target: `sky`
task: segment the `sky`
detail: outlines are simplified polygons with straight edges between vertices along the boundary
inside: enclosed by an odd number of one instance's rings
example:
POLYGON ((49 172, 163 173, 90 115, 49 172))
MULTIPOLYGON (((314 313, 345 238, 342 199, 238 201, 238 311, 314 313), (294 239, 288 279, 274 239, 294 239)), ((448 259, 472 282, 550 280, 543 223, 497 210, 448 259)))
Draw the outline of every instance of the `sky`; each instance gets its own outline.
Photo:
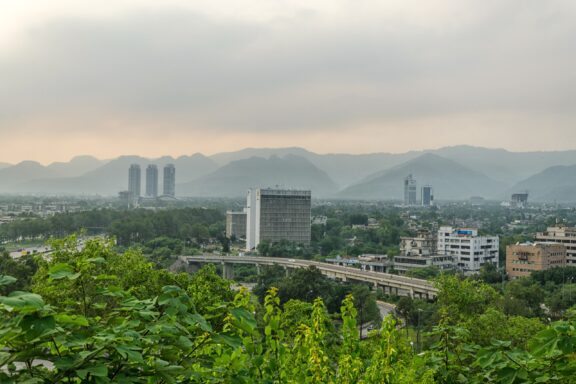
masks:
POLYGON ((231 151, 247 147, 275 147, 298 146, 320 153, 401 152, 462 144, 519 151, 576 149, 576 2, 572 0, 207 0, 177 0, 20 0, 0 2, 0 162, 14 163, 25 159, 43 162, 64 161, 85 153, 104 159, 132 153, 150 157, 231 151))

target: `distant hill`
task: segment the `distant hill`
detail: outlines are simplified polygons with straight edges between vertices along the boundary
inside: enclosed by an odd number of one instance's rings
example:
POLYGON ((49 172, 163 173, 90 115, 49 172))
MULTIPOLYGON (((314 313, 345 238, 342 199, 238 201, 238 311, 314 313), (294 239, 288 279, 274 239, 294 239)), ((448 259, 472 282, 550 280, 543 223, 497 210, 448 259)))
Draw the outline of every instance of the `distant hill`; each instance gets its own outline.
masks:
POLYGON ((288 155, 293 155, 305 158, 317 167, 325 172, 341 187, 345 187, 354 183, 358 182, 368 175, 386 168, 390 168, 403 162, 418 156, 422 153, 418 152, 410 152, 402 154, 377 153, 371 154, 318 154, 299 147, 288 147, 284 148, 248 148, 233 152, 220 153, 209 157, 221 165, 225 165, 233 161, 247 159, 253 157, 262 157, 267 158, 271 156, 275 156, 282 157, 288 155))
POLYGON ((106 164, 107 160, 100 160, 92 156, 76 156, 68 162, 55 162, 47 166, 46 168, 52 171, 60 177, 73 177, 80 176, 101 166, 106 164))
POLYGON ((495 180, 506 183, 510 186, 550 167, 558 165, 569 165, 576 164, 576 150, 562 151, 536 152, 512 152, 502 149, 494 149, 466 146, 455 146, 453 147, 447 147, 436 150, 430 152, 457 162, 467 167, 478 171, 495 180))
POLYGON ((576 165, 570 166, 556 166, 548 168, 541 172, 515 185, 509 192, 529 192, 529 201, 546 202, 571 203, 576 202, 576 165))
POLYGON ((54 177, 58 174, 55 171, 48 169, 39 163, 32 161, 24 161, 15 165, 0 169, 0 192, 10 192, 14 186, 20 183, 39 178, 46 177, 54 177))
POLYGON ((1 162, 0 163, 0 169, 2 169, 12 166, 12 164, 1 162))
POLYGON ((406 162, 391 169, 382 171, 367 177, 364 181, 349 187, 340 192, 338 196, 344 198, 373 199, 388 199, 403 200, 403 179, 411 173, 417 181, 419 190, 421 186, 428 184, 433 186, 435 199, 442 200, 457 200, 466 199, 472 196, 492 197, 503 191, 506 186, 489 178, 483 174, 463 166, 451 160, 429 153, 406 162))
POLYGON ((327 196, 337 192, 337 186, 324 171, 320 170, 305 158, 293 155, 287 155, 283 157, 273 156, 268 158, 256 157, 234 161, 205 176, 191 182, 178 185, 177 189, 179 196, 218 197, 238 197, 245 196, 247 189, 254 187, 273 187, 277 185, 281 187, 311 189, 313 197, 327 196))
MULTIPOLYGON (((318 154, 299 147, 273 148, 248 148, 233 152, 220 153, 207 157, 201 154, 176 158, 168 157, 149 159, 137 156, 124 156, 110 160, 99 160, 90 156, 79 156, 68 162, 59 162, 44 166, 38 163, 28 161, 13 165, 0 164, 0 193, 94 194, 115 195, 118 191, 127 189, 127 174, 129 165, 134 162, 142 165, 143 185, 145 168, 149 163, 155 163, 161 168, 170 161, 176 165, 178 185, 193 181, 194 187, 184 186, 187 193, 206 193, 212 186, 202 190, 198 184, 200 177, 209 175, 221 167, 227 172, 234 168, 246 179, 258 182, 245 168, 237 169, 235 162, 258 157, 265 160, 274 157, 282 159, 292 156, 308 161, 303 170, 311 165, 332 183, 325 193, 331 194, 337 189, 343 190, 342 197, 352 193, 359 196, 383 197, 380 193, 373 193, 361 186, 378 177, 426 154, 436 155, 445 160, 451 160, 450 166, 458 165, 464 168, 461 182, 449 175, 441 176, 441 169, 425 169, 426 164, 420 165, 421 173, 413 172, 418 177, 419 185, 428 182, 435 185, 437 198, 450 198, 469 193, 465 189, 466 175, 477 174, 488 179, 485 186, 478 184, 477 193, 489 197, 507 198, 507 194, 518 183, 553 166, 570 166, 576 163, 576 151, 538 152, 512 152, 501 149, 482 148, 463 145, 423 151, 415 151, 397 154, 385 153, 359 154, 318 154), (441 187, 448 178, 456 184, 449 187, 441 187), (446 197, 441 197, 444 188, 446 197)), ((402 194, 391 186, 386 198, 401 198, 402 194)), ((569 186, 563 186, 563 192, 551 192, 569 196, 569 186)), ((276 184, 273 178, 267 178, 270 182, 276 184)), ((458 173, 455 167, 451 175, 458 173)), ((160 168, 160 181, 162 183, 162 173, 160 168)))
POLYGON ((291 154, 303 157, 307 159, 319 168, 323 170, 343 188, 359 182, 366 177, 379 171, 386 170, 427 153, 431 153, 456 162, 466 167, 484 174, 492 179, 507 184, 510 188, 516 183, 551 166, 576 164, 576 151, 524 152, 512 152, 502 149, 494 149, 461 145, 430 150, 414 151, 399 154, 385 153, 359 154, 317 154, 298 147, 276 148, 249 148, 237 151, 217 154, 210 157, 220 165, 224 165, 231 161, 249 158, 254 156, 267 157, 274 155, 279 156, 291 154))
POLYGON ((176 159, 169 157, 164 157, 157 159, 148 159, 137 156, 122 156, 78 177, 65 177, 39 178, 12 186, 12 192, 29 193, 64 194, 115 195, 120 191, 127 189, 128 179, 128 169, 131 164, 140 164, 142 171, 142 190, 144 194, 146 167, 150 164, 156 164, 159 169, 159 191, 162 191, 163 174, 162 169, 168 163, 176 164, 176 181, 188 181, 199 177, 212 171, 217 167, 215 163, 205 156, 197 154, 192 156, 183 156, 176 159))

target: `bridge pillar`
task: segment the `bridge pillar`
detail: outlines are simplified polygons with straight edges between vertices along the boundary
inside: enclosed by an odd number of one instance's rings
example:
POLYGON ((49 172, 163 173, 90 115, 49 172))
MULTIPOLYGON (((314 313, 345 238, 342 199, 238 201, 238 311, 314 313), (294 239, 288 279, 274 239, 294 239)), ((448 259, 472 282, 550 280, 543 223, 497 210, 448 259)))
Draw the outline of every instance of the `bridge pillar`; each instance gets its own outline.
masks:
POLYGON ((257 275, 260 275, 261 273, 261 265, 259 264, 255 264, 257 272, 257 275))
POLYGON ((233 264, 227 263, 222 262, 221 265, 222 263, 223 273, 222 271, 223 278, 230 280, 234 279, 233 266, 233 264))
POLYGON ((414 288, 410 288, 409 293, 408 293, 410 298, 415 298, 415 293, 413 289, 414 288))

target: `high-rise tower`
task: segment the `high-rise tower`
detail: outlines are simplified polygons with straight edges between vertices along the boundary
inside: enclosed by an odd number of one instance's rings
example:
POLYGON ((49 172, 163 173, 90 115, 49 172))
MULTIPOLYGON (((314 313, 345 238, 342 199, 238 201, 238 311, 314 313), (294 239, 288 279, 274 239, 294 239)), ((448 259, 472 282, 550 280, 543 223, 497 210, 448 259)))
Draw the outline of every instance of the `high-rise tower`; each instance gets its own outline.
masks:
POLYGON ((164 167, 163 184, 163 195, 168 196, 175 197, 175 166, 172 164, 168 164, 164 167))
POLYGON ((434 198, 433 193, 433 189, 431 186, 427 185, 422 187, 421 192, 421 202, 422 206, 428 207, 432 205, 433 203, 434 198))
POLYGON ((404 205, 417 205, 417 185, 416 181, 410 173, 404 180, 404 205))
POLYGON ((158 169, 156 165, 150 163, 146 170, 146 196, 154 198, 158 196, 158 169))
POLYGON ((132 164, 129 169, 128 191, 132 199, 138 199, 141 194, 141 170, 140 165, 136 164, 132 164))

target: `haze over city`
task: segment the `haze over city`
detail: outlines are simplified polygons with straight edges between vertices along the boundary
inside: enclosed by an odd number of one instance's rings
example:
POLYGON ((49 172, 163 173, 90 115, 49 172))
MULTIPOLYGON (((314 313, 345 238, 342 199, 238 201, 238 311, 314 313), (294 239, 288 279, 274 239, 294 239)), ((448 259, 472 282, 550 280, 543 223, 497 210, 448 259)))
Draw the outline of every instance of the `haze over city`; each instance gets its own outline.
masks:
POLYGON ((85 153, 105 160, 130 153, 148 157, 201 153, 210 154, 244 148, 300 146, 319 153, 402 152, 463 144, 519 151, 575 149, 576 138, 576 78, 573 74, 576 58, 576 3, 567 0, 535 1, 476 1, 446 0, 429 2, 409 1, 298 1, 290 2, 250 1, 113 1, 46 1, 25 0, 0 4, 0 136, 2 144, 0 162, 39 161, 45 164, 85 153))

